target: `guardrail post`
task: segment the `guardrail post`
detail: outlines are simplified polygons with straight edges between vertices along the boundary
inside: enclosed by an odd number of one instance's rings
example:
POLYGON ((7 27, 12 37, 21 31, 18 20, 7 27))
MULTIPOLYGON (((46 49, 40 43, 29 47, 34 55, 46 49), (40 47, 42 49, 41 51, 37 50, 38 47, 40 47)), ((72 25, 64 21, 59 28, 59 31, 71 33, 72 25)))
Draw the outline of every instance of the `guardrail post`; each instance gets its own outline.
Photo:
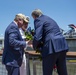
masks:
POLYGON ((30 53, 26 52, 26 66, 27 70, 26 68, 27 75, 31 75, 30 72, 30 63, 29 58, 29 54, 30 53))

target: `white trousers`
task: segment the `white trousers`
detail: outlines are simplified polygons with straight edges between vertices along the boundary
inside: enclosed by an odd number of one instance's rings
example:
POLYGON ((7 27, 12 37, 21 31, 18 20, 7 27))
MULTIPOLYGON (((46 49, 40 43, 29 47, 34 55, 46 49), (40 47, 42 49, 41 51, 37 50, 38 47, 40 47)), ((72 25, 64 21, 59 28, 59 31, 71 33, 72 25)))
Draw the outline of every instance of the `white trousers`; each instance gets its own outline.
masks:
POLYGON ((26 75, 26 57, 24 53, 23 58, 23 60, 22 64, 20 68, 20 75, 26 75))

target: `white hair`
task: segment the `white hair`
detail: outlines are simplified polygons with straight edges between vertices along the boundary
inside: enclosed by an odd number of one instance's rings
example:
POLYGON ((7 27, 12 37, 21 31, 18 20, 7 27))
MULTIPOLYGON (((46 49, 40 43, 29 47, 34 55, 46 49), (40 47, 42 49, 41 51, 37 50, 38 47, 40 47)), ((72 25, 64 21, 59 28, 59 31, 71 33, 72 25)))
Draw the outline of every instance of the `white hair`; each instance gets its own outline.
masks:
POLYGON ((28 23, 29 21, 29 16, 25 16, 24 14, 20 13, 16 15, 14 20, 16 21, 20 19, 21 19, 28 23))
POLYGON ((25 15, 21 13, 20 13, 16 15, 15 16, 15 20, 22 19, 26 18, 25 17, 25 15))
POLYGON ((36 9, 32 11, 32 15, 36 16, 37 17, 41 16, 42 15, 42 11, 40 9, 36 9))

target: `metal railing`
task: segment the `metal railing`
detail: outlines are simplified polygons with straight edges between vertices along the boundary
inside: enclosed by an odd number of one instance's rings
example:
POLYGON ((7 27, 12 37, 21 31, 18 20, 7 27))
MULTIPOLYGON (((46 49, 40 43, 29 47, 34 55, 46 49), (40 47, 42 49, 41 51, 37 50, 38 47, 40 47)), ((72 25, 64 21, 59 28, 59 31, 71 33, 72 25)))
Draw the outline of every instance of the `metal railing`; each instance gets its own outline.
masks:
MULTIPOLYGON (((33 75, 43 75, 42 70, 42 62, 38 60, 34 60, 33 63, 33 75)), ((68 75, 76 75, 76 66, 76 60, 72 60, 71 59, 71 63, 70 60, 67 60, 67 65, 68 75), (75 61, 74 63, 73 61, 74 61, 75 61)), ((54 71, 53 69, 53 75, 58 75, 57 71, 54 71)))
POLYGON ((7 72, 4 65, 3 65, 1 61, 2 61, 2 56, 0 56, 0 75, 7 75, 7 72))
MULTIPOLYGON (((27 75, 43 75, 43 73, 42 73, 42 61, 41 61, 35 57, 33 56, 32 58, 29 54, 26 54, 27 59, 26 60, 27 60, 27 75), (30 57, 31 57, 31 58, 30 57), (30 58, 30 59, 29 59, 30 58)), ((68 70, 68 75, 76 75, 76 59, 70 59, 70 58, 66 60, 67 61, 67 70, 68 70)), ((2 57, 0 56, 0 75, 7 75, 7 72, 4 65, 2 65, 1 61, 2 57)), ((53 71, 53 75, 58 75, 56 71, 53 71)))

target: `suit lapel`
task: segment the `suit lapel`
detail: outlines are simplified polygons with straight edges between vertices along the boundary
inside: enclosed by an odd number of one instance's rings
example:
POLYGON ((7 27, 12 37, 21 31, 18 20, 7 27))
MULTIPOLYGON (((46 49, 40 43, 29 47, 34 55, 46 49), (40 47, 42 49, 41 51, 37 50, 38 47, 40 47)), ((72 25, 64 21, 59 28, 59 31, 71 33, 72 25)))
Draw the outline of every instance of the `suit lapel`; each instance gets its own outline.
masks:
POLYGON ((20 33, 18 26, 13 22, 12 22, 14 26, 15 24, 15 26, 17 29, 19 36, 20 40, 23 40, 20 33))

